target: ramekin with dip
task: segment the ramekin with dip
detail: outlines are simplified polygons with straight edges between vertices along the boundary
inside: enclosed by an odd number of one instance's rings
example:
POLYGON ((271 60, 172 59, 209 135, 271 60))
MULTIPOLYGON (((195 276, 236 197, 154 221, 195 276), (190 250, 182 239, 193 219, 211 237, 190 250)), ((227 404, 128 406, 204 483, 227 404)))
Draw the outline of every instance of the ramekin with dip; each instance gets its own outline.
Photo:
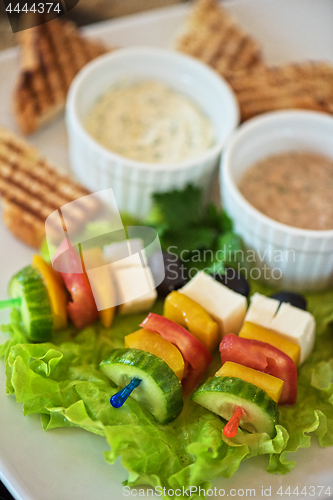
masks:
POLYGON ((215 139, 215 133, 212 123, 196 103, 185 95, 158 81, 148 80, 132 84, 121 82, 113 86, 103 94, 93 106, 85 120, 86 129, 101 145, 113 152, 136 161, 151 163, 176 163, 195 158, 201 155, 214 145, 215 139))
POLYGON ((176 189, 180 189, 189 183, 200 185, 204 190, 208 190, 214 177, 224 142, 239 122, 239 111, 237 101, 228 84, 207 66, 191 57, 169 50, 153 48, 128 48, 120 49, 96 59, 83 68, 73 81, 67 98, 66 119, 69 141, 69 149, 71 165, 76 177, 92 191, 113 188, 119 210, 143 217, 150 211, 152 193, 176 189))
POLYGON ((317 290, 333 286, 333 117, 317 112, 296 110, 267 113, 247 121, 232 134, 225 146, 221 166, 222 202, 234 221, 236 232, 242 237, 246 247, 245 259, 248 263, 248 270, 255 279, 266 278, 273 285, 290 289, 317 290))
POLYGON ((253 207, 274 220, 293 227, 314 230, 333 230, 333 159, 323 155, 305 150, 294 150, 272 155, 260 160, 250 167, 243 175, 239 184, 240 191, 253 207))

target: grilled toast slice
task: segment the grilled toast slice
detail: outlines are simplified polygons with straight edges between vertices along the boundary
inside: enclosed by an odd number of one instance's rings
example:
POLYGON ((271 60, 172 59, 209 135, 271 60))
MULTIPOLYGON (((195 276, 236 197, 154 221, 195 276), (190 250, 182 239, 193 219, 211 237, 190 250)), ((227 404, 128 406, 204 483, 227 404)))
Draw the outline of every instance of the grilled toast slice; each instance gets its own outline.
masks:
POLYGON ((73 23, 67 20, 55 19, 44 24, 22 31, 19 36, 21 52, 20 72, 15 86, 13 102, 15 115, 21 131, 25 134, 30 134, 49 121, 63 109, 69 87, 73 79, 80 69, 87 63, 98 56, 110 50, 100 43, 84 37, 80 34, 73 23))
MULTIPOLYGON (((45 220, 51 213, 70 202, 90 194, 88 190, 68 177, 58 172, 36 149, 7 130, 0 127, 0 189, 1 203, 3 210, 3 220, 10 231, 21 240, 32 247, 39 248, 45 236, 45 220)), ((67 230, 76 230, 81 228, 87 220, 91 220, 101 208, 99 202, 90 197, 82 203, 78 202, 72 211, 70 220, 66 220, 67 230)), ((53 231, 57 232, 59 229, 55 227, 53 231)))
POLYGON ((229 73, 252 68, 262 64, 262 56, 259 44, 247 33, 243 30, 223 7, 220 6, 217 0, 197 0, 188 18, 175 41, 174 45, 176 49, 180 51, 195 57, 214 68, 217 72, 224 76, 229 73))
POLYGON ((274 67, 263 67, 230 75, 227 78, 237 97, 240 106, 242 122, 263 112, 285 109, 303 109, 319 111, 333 114, 333 65, 325 62, 303 62, 299 63, 291 63, 274 67))

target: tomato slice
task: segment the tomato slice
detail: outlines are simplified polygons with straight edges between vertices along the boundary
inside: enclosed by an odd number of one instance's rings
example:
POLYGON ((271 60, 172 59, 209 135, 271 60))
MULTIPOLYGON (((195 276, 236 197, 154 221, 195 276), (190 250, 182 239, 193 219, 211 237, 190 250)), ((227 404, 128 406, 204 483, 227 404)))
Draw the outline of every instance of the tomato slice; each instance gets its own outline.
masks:
POLYGON ((231 361, 263 372, 278 378, 284 381, 284 385, 280 399, 278 404, 286 404, 291 405, 295 403, 297 398, 297 369, 295 364, 291 358, 280 350, 267 343, 251 339, 242 338, 232 334, 227 334, 220 343, 219 349, 221 354, 222 365, 227 361, 231 361))
POLYGON ((185 361, 185 365, 187 368, 187 373, 183 380, 183 384, 187 391, 194 389, 213 359, 211 354, 205 346, 195 337, 183 327, 172 321, 164 317, 154 313, 149 313, 146 319, 139 326, 143 328, 157 333, 177 347, 180 351, 185 361))
POLYGON ((66 287, 70 293, 72 301, 67 304, 68 315, 76 328, 81 329, 93 323, 98 319, 99 315, 88 279, 85 273, 79 274, 70 274, 65 277, 63 276, 66 287))
POLYGON ((58 268, 60 274, 71 297, 71 301, 67 302, 67 314, 77 329, 81 329, 91 324, 97 319, 99 315, 87 275, 83 271, 80 257, 72 245, 65 239, 58 248, 54 261, 58 259, 56 269, 58 268), (69 271, 77 271, 75 272, 65 272, 60 269, 65 269, 69 271))

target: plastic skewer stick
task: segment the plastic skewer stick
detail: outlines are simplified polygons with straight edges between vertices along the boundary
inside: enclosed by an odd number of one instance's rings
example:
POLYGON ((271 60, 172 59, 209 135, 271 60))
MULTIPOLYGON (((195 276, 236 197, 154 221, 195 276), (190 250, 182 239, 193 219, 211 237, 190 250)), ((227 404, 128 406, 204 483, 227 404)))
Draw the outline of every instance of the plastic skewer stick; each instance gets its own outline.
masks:
POLYGON ((224 436, 228 438, 232 438, 236 436, 238 431, 239 424, 243 413, 243 409, 241 407, 237 407, 233 415, 225 426, 223 430, 223 432, 224 436))
POLYGON ((20 306, 22 301, 23 300, 19 297, 15 298, 14 298, 6 300, 0 301, 0 310, 17 306, 20 306))
POLYGON ((111 405, 115 408, 120 408, 125 402, 135 388, 140 384, 141 380, 142 379, 134 378, 131 382, 122 389, 112 396, 110 400, 111 405))

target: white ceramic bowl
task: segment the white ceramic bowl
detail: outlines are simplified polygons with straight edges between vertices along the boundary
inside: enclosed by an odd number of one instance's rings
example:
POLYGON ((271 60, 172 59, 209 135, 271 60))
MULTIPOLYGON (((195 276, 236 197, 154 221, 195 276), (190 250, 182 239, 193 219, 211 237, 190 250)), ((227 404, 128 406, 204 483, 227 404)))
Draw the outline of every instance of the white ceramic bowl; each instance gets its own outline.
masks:
POLYGON ((245 257, 249 264, 253 279, 268 278, 272 285, 290 289, 315 290, 323 289, 333 285, 333 230, 307 230, 293 227, 274 221, 257 210, 243 197, 238 188, 239 181, 244 172, 256 162, 268 156, 292 150, 298 150, 318 152, 333 159, 333 117, 317 112, 294 110, 268 113, 247 121, 233 133, 225 145, 221 166, 221 181, 222 203, 234 221, 234 229, 242 237, 246 247, 245 257), (254 249, 256 262, 250 262, 254 255, 254 249), (263 275, 266 264, 266 276, 263 275))
POLYGON ((239 122, 238 104, 228 84, 207 66, 192 58, 172 51, 153 48, 124 48, 102 56, 85 66, 76 77, 72 84, 68 95, 66 115, 71 166, 77 178, 92 191, 113 188, 119 209, 138 216, 146 215, 151 205, 151 193, 180 188, 191 182, 207 189, 212 179, 213 174, 218 165, 221 151, 226 139, 239 122), (213 124, 216 136, 216 144, 199 157, 176 164, 152 164, 134 161, 113 153, 102 146, 88 134, 83 125, 83 120, 97 99, 114 84, 120 81, 133 82, 148 79, 160 81, 189 97, 201 107, 213 124))

